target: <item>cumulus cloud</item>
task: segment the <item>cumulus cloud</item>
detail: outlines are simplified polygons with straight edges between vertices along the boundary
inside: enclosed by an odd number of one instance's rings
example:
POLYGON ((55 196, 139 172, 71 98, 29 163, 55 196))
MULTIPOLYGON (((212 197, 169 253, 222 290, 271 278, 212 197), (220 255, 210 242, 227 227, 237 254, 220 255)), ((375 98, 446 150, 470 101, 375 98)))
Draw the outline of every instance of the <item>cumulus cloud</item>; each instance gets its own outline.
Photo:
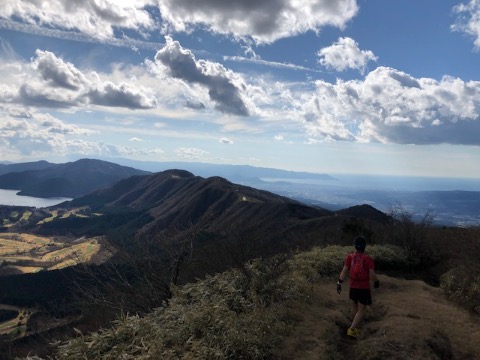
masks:
POLYGON ((32 60, 30 72, 23 64, 18 64, 17 68, 12 66, 11 70, 16 72, 17 79, 14 79, 15 75, 11 75, 10 79, 6 81, 7 85, 0 86, 0 102, 9 103, 16 103, 31 106, 57 108, 66 108, 84 106, 91 104, 112 107, 123 107, 133 109, 148 109, 156 107, 157 103, 156 98, 150 94, 147 89, 128 82, 123 82, 116 84, 110 81, 102 81, 97 73, 91 73, 86 75, 72 64, 67 62, 48 51, 36 50, 36 57, 32 60), (20 79, 20 83, 14 83, 20 79))
POLYGON ((156 53, 155 60, 164 66, 171 77, 185 81, 188 84, 197 84, 207 89, 210 100, 215 103, 215 108, 223 113, 244 116, 250 115, 249 110, 243 98, 241 88, 243 84, 241 80, 232 72, 227 70, 221 64, 203 60, 197 60, 191 51, 182 47, 179 42, 167 36, 165 46, 156 53))
POLYGON ((154 108, 157 103, 156 99, 145 94, 144 90, 132 84, 124 82, 117 84, 107 81, 105 82, 100 82, 91 87, 85 95, 89 102, 93 104, 114 107, 124 107, 132 109, 147 109, 154 108))
POLYGON ((415 78, 396 69, 380 67, 368 74, 364 80, 338 81, 334 85, 320 80, 316 82, 316 90, 302 106, 303 122, 311 139, 387 142, 402 144, 438 144, 442 143, 480 145, 480 117, 480 81, 464 81, 460 79, 446 76, 439 81, 428 78, 415 78))
POLYGON ((71 63, 65 62, 57 57, 53 53, 46 51, 36 50, 36 57, 32 64, 35 69, 37 69, 42 76, 44 80, 48 82, 51 86, 65 88, 71 90, 78 90, 88 82, 80 71, 71 63))
POLYGON ((152 30, 157 26, 145 7, 156 4, 154 0, 119 1, 115 0, 91 0, 77 1, 65 0, 31 1, 3 0, 0 9, 0 18, 18 20, 24 23, 66 30, 75 30, 94 38, 104 39, 113 38, 115 29, 127 29, 137 31, 141 33, 146 30, 152 30))
POLYGON ((321 28, 328 25, 342 28, 351 19, 355 16, 358 10, 356 0, 306 0, 302 1, 290 0, 232 0, 228 1, 206 0, 159 0, 159 6, 162 18, 167 22, 168 27, 176 31, 190 31, 196 26, 206 27, 213 32, 221 34, 229 34, 237 38, 250 38, 259 43, 270 43, 280 39, 311 31, 319 32, 321 28))
POLYGON ((376 61, 377 57, 370 51, 366 50, 362 50, 358 47, 358 43, 348 37, 339 38, 337 42, 330 46, 322 49, 316 54, 319 56, 319 63, 327 68, 342 71, 349 69, 357 69, 363 74, 369 61, 376 61))
POLYGON ((454 7, 453 10, 457 15, 456 21, 451 27, 452 30, 455 31, 463 32, 474 37, 474 45, 476 50, 480 50, 480 0, 471 0, 466 3, 462 3, 454 7))
POLYGON ((231 140, 227 138, 223 137, 218 141, 225 144, 232 144, 235 143, 231 140))

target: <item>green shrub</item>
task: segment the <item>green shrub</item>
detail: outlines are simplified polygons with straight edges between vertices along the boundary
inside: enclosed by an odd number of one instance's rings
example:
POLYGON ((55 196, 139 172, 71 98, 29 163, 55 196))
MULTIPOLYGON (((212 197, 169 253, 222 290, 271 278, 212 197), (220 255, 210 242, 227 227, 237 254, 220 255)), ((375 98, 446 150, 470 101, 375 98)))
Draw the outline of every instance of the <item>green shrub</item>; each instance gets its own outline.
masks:
MULTIPOLYGON (((291 266, 300 274, 304 277, 307 282, 314 282, 321 278, 335 276, 339 274, 343 266, 347 254, 353 251, 352 246, 329 246, 324 248, 317 247, 307 252, 303 252, 295 256, 291 266)), ((374 259, 375 263, 376 269, 381 270, 393 269, 398 270, 405 270, 409 268, 409 261, 404 250, 397 246, 391 245, 376 245, 367 247, 367 253, 374 259)))
POLYGON ((375 260, 375 266, 379 271, 386 270, 394 270, 405 271, 409 269, 412 259, 409 259, 405 251, 401 247, 393 245, 382 245, 380 246, 373 246, 367 247, 367 251, 370 256, 375 260))
POLYGON ((451 299, 474 311, 480 315, 480 265, 472 262, 471 263, 460 265, 450 270, 441 276, 441 286, 446 292, 451 299))

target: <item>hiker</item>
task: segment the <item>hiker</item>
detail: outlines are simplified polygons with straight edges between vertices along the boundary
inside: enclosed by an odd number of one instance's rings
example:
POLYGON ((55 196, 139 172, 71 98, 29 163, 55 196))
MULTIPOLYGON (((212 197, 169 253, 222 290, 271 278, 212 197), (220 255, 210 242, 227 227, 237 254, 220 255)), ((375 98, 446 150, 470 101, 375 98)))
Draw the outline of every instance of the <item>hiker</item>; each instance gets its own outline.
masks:
POLYGON ((366 238, 359 236, 354 239, 354 246, 356 251, 347 255, 344 266, 339 276, 337 283, 337 291, 339 295, 342 289, 341 284, 344 280, 349 270, 350 284, 350 290, 349 297, 352 301, 352 323, 347 331, 347 335, 354 338, 358 338, 360 334, 359 326, 364 319, 367 305, 371 305, 372 301, 370 289, 370 281, 373 280, 375 289, 379 287, 379 281, 374 269, 374 262, 372 258, 364 253, 366 246, 366 238))

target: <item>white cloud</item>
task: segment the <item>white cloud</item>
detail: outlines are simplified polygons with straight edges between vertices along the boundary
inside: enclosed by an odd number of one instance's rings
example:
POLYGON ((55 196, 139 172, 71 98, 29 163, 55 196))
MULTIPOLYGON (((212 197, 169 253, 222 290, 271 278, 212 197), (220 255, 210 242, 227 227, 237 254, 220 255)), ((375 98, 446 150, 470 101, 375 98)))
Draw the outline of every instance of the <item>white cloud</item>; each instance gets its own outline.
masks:
POLYGON ((209 0, 159 0, 160 11, 163 19, 168 23, 168 27, 177 31, 191 31, 195 26, 207 27, 210 31, 221 34, 229 34, 237 38, 251 38, 258 43, 270 43, 280 39, 311 31, 319 32, 321 28, 328 25, 342 28, 351 19, 355 16, 358 10, 356 0, 306 0, 302 1, 292 0, 270 0, 256 1, 234 0, 225 1, 209 0))
POLYGON ((140 149, 100 142, 88 141, 82 137, 97 134, 97 132, 67 123, 47 113, 26 112, 15 107, 0 109, 0 146, 3 156, 11 159, 29 157, 50 157, 70 155, 89 156, 117 156, 158 155, 163 154, 163 150, 159 148, 149 149, 144 148, 140 149))
POLYGON ((218 141, 225 144, 232 144, 235 143, 231 140, 225 137, 223 137, 218 141))
POLYGON ((452 30, 455 31, 463 32, 474 37, 474 45, 477 50, 480 50, 480 0, 471 0, 466 3, 462 3, 458 5, 453 8, 454 13, 458 15, 455 23, 451 27, 452 30))
POLYGON ((46 155, 66 153, 67 149, 71 150, 70 146, 71 142, 70 137, 75 136, 84 136, 94 134, 92 130, 81 128, 76 125, 66 123, 48 113, 24 112, 14 108, 0 110, 0 146, 2 150, 11 155, 46 155))
POLYGON ((117 84, 110 81, 102 81, 97 73, 92 72, 88 76, 84 74, 72 64, 63 60, 51 52, 38 50, 29 67, 19 62, 6 64, 7 70, 2 72, 4 84, 0 86, 0 103, 15 103, 29 106, 59 108, 67 108, 84 107, 90 104, 112 107, 122 107, 132 109, 148 109, 156 107, 157 101, 149 89, 124 81, 117 84))
POLYGON ((183 158, 194 159, 196 160, 207 154, 208 154, 208 152, 197 148, 192 148, 180 147, 175 150, 176 155, 183 158))
POLYGON ((352 39, 347 37, 339 38, 337 42, 330 46, 319 50, 317 54, 320 58, 318 62, 327 68, 342 71, 349 69, 357 69, 363 74, 369 61, 377 61, 377 57, 370 51, 366 50, 362 50, 358 47, 358 43, 352 39))
POLYGON ((90 88, 85 95, 89 102, 93 104, 114 107, 123 107, 131 109, 150 109, 156 107, 157 103, 155 97, 147 95, 144 89, 133 84, 125 82, 119 84, 115 84, 106 80, 105 82, 99 82, 90 88))
POLYGON ((127 29, 141 32, 145 30, 151 30, 155 29, 155 24, 149 13, 144 8, 149 5, 154 5, 154 0, 119 1, 115 0, 91 0, 77 1, 65 0, 31 1, 3 0, 0 9, 0 18, 7 19, 20 19, 24 23, 43 26, 49 28, 58 28, 66 30, 76 30, 94 38, 104 39, 113 38, 115 29, 127 29))
POLYGON ((278 141, 282 141, 284 140, 284 136, 279 134, 274 136, 274 140, 278 141))
POLYGON ((309 72, 320 73, 321 71, 315 69, 311 69, 303 66, 289 63, 285 63, 263 60, 257 57, 249 58, 238 56, 224 56, 223 58, 225 61, 244 62, 276 68, 292 70, 297 71, 305 71, 309 72))
POLYGON ((42 76, 45 81, 53 87, 58 87, 73 90, 78 90, 87 84, 87 81, 81 72, 72 64, 64 61, 57 57, 53 53, 46 51, 36 50, 36 57, 33 62, 32 65, 42 76))
POLYGON ((438 144, 442 143, 472 145, 480 145, 480 82, 474 81, 466 82, 457 78, 445 77, 440 81, 428 78, 415 78, 396 69, 380 67, 367 75, 364 81, 355 80, 349 81, 338 80, 335 85, 322 81, 316 81, 316 93, 310 95, 302 107, 303 121, 309 138, 323 140, 369 141, 402 144, 438 144))
POLYGON ((140 142, 144 141, 140 138, 136 137, 133 137, 131 138, 127 141, 134 142, 140 142))
MULTIPOLYGON (((179 42, 173 40, 167 36, 165 46, 157 52, 155 59, 157 63, 163 65, 171 77, 185 81, 187 84, 198 85, 208 90, 208 95, 211 101, 215 102, 215 108, 221 112, 229 114, 244 116, 248 116, 250 112, 241 92, 242 80, 232 72, 224 68, 221 64, 203 60, 197 60, 191 51, 182 47, 179 42)), ((200 100, 197 104, 203 104, 200 100)))

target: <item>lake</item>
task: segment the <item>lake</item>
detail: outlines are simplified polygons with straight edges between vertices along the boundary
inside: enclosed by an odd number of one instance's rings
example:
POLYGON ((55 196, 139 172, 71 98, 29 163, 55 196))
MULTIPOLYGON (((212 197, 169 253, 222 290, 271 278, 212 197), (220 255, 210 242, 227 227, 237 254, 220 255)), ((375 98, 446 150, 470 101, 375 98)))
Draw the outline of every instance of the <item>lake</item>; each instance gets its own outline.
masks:
POLYGON ((0 205, 19 206, 26 206, 39 208, 52 206, 60 203, 66 201, 73 200, 70 198, 57 197, 53 198, 40 198, 28 196, 21 196, 16 194, 20 191, 18 190, 12 190, 0 189, 0 205))

